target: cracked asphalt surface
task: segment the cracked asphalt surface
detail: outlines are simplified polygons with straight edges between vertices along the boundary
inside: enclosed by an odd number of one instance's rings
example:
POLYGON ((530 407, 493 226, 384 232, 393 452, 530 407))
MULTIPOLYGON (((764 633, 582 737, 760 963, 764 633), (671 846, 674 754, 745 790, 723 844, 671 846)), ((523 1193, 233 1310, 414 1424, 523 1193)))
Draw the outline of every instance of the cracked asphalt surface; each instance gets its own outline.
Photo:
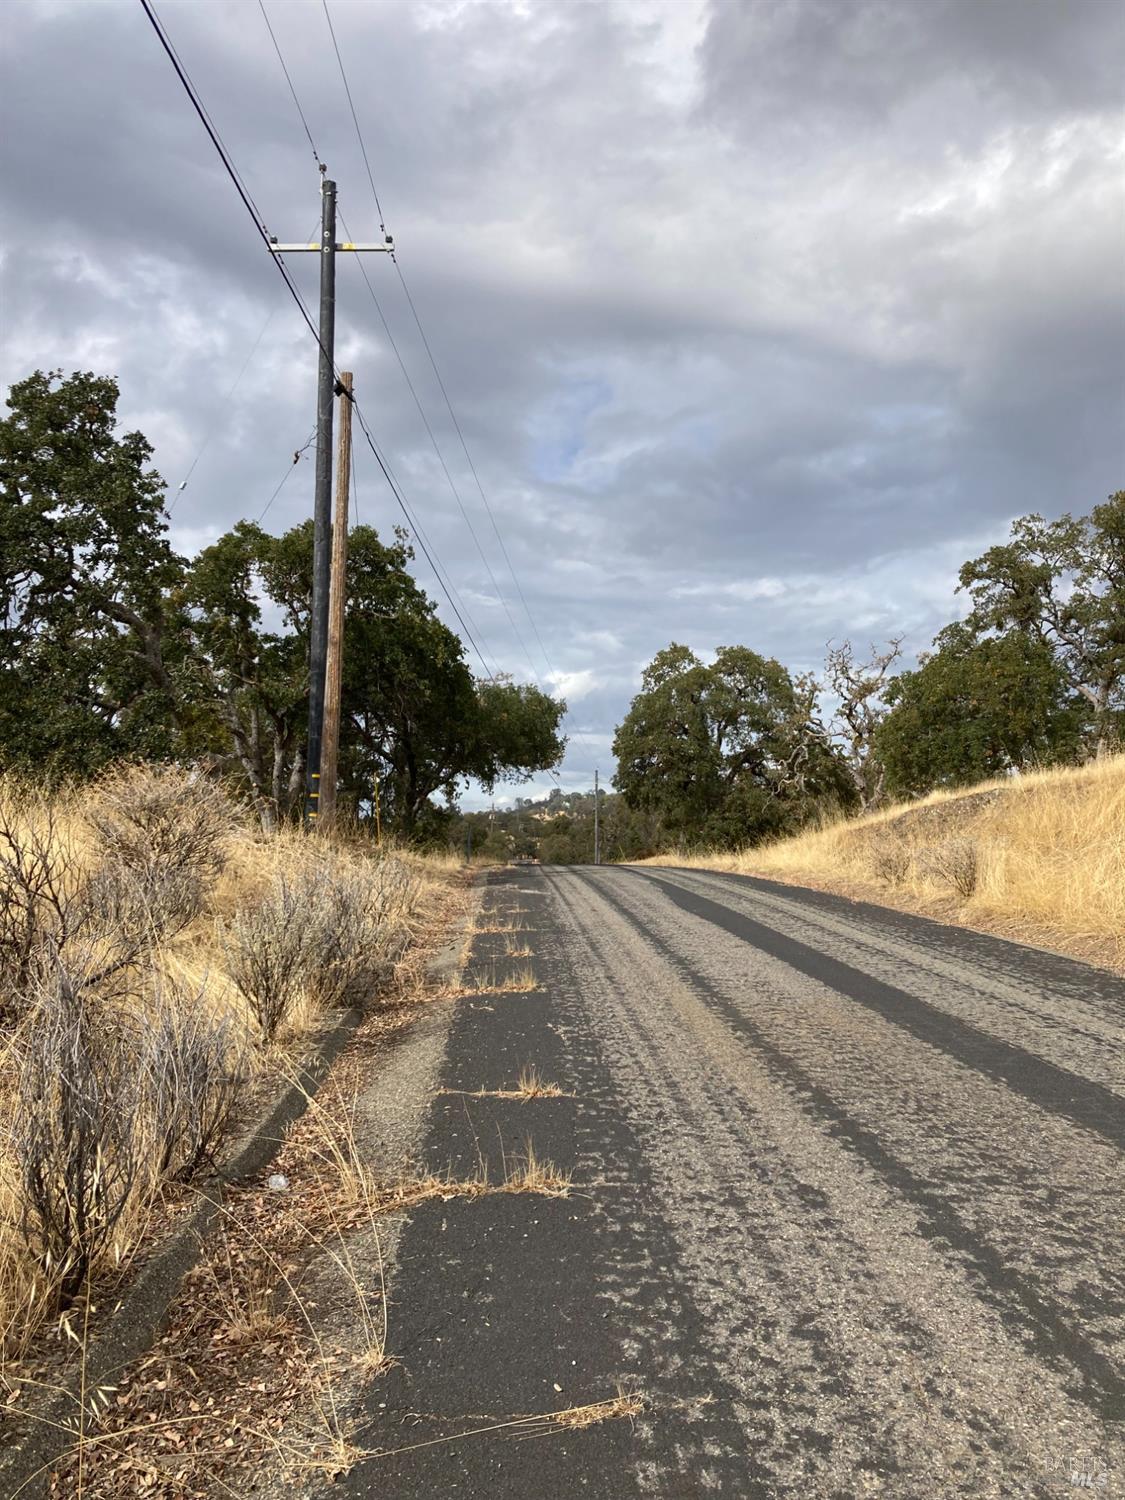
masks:
POLYGON ((1122 1229, 1125 981, 1077 962, 840 898, 742 877, 665 868, 508 869, 488 883, 484 927, 476 939, 468 970, 487 991, 451 1007, 440 1084, 425 1124, 425 1165, 500 1178, 527 1144, 574 1176, 568 1199, 503 1196, 424 1203, 401 1230, 391 1282, 390 1345, 400 1363, 371 1389, 358 1434, 363 1444, 398 1452, 361 1464, 332 1492, 403 1497, 834 1497, 1048 1496, 1125 1493, 1125 1234, 1122 1229), (520 1442, 493 1423, 612 1397, 619 1388, 644 1396, 642 1416, 520 1442), (524 1101, 469 1097, 474 1091, 510 1088, 528 1064, 575 1097, 524 1101), (538 990, 506 992, 509 977, 531 966, 538 990))

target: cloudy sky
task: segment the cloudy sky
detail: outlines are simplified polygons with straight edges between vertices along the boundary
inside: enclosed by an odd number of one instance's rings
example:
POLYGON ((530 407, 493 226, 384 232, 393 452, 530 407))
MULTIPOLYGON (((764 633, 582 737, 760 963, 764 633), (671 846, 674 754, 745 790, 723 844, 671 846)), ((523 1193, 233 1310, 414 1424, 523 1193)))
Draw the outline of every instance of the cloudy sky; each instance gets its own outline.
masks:
MULTIPOLYGON (((1122 485, 1125 371, 1125 6, 1113 0, 353 0, 329 0, 385 220, 532 618, 522 606, 390 262, 368 256, 366 270, 453 481, 449 483, 353 258, 340 264, 337 353, 490 663, 560 691, 571 705, 565 787, 611 772, 610 741, 646 661, 673 638, 701 650, 742 642, 802 669, 818 665, 829 637, 877 641, 902 632, 914 651, 957 611, 956 569, 1026 512, 1084 511, 1122 485)), ((120 378, 123 419, 147 433, 174 498, 173 541, 188 553, 275 498, 266 521, 280 530, 310 513, 312 460, 290 461, 314 428, 316 351, 136 0, 6 0, 1 48, 3 386, 36 367, 88 368, 120 378)), ((155 0, 157 10, 273 234, 301 240, 319 220, 318 172, 256 0, 155 0)), ((264 2, 352 236, 373 239, 380 227, 320 0, 264 2)), ((402 517, 364 446, 357 451, 358 514, 386 530, 402 517)), ((290 260, 302 290, 315 299, 315 257, 290 260)), ((420 557, 418 577, 437 599, 437 583, 420 557)))

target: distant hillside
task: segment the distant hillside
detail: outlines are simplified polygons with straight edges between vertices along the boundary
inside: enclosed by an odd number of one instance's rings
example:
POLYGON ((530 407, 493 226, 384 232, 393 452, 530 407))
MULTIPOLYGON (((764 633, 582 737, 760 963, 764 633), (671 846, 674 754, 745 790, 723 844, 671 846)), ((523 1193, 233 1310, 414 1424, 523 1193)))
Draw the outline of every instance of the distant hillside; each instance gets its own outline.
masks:
POLYGON ((1125 756, 1114 756, 1076 768, 1064 768, 988 782, 960 792, 942 792, 862 818, 839 821, 769 845, 733 853, 663 854, 653 862, 742 872, 825 889, 960 922, 1125 969, 1125 756))

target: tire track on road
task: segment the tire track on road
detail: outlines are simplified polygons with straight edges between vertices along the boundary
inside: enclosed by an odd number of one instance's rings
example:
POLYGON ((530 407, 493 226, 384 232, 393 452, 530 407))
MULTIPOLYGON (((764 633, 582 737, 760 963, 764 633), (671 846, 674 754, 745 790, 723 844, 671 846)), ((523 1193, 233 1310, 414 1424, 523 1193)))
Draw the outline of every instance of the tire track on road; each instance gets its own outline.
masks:
POLYGON ((752 918, 665 880, 635 872, 631 873, 661 888, 672 902, 686 912, 708 922, 862 1006, 975 1071, 989 1075, 1039 1107, 1052 1111, 1099 1135, 1119 1150, 1125 1150, 1125 1101, 1100 1084, 1094 1083, 1010 1042, 1003 1041, 913 995, 752 918))
MULTIPOLYGON (((776 1494, 849 1497, 872 1490, 900 1497, 1050 1495, 1051 1435, 1099 1454, 1107 1443, 1097 1412, 1077 1398, 1075 1368, 1065 1360, 1057 1372, 980 1292, 963 1260, 948 1245, 920 1234, 917 1209, 832 1133, 791 1086, 777 1077, 650 942, 651 933, 621 918, 605 901, 605 886, 622 875, 567 872, 547 876, 571 912, 572 950, 589 949, 584 965, 591 1022, 606 1039, 623 1100, 652 1168, 654 1189, 685 1262, 698 1268, 697 1297, 708 1318, 715 1361, 743 1390, 738 1411, 776 1494)), ((654 1495, 707 1493, 657 1485, 654 1495)), ((682 915, 672 941, 685 940, 682 915)))
POLYGON ((760 1057, 770 1076, 797 1100, 822 1129, 866 1164, 896 1194, 915 1209, 930 1240, 947 1247, 989 1305, 996 1309, 1040 1359, 1072 1380, 1075 1373, 1074 1394, 1102 1421, 1125 1417, 1125 1380, 1115 1362, 1073 1328, 1064 1308, 1016 1273, 992 1245, 973 1230, 933 1184, 888 1150, 874 1131, 855 1119, 832 1094, 770 1040, 736 1003, 696 969, 640 916, 605 888, 605 879, 575 874, 573 878, 583 881, 660 956, 686 986, 722 1017, 724 1025, 760 1057))

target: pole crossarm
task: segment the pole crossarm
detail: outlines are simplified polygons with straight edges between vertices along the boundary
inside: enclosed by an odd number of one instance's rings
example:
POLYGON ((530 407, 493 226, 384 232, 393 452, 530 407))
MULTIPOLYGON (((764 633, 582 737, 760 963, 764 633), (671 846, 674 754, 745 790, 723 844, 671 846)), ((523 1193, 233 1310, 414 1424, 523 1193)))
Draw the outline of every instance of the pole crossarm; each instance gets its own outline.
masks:
MULTIPOLYGON (((371 242, 335 242, 334 249, 338 252, 368 252, 393 254, 395 250, 394 241, 388 238, 387 243, 371 242)), ((321 242, 305 243, 281 243, 271 239, 269 243, 270 251, 275 254, 308 252, 321 253, 323 247, 321 242)))

